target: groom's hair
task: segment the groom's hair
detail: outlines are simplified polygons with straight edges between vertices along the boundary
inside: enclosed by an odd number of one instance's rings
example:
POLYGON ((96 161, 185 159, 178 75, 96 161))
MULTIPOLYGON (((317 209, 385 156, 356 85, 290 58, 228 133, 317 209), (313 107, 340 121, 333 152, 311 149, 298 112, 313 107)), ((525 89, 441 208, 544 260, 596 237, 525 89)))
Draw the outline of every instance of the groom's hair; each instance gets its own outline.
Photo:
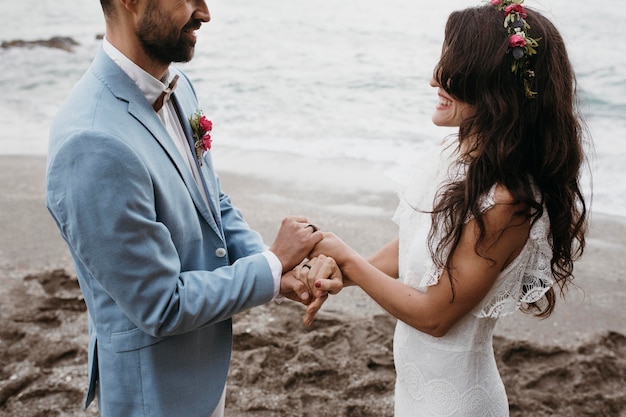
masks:
POLYGON ((101 6, 103 10, 104 14, 104 15, 109 17, 113 15, 114 11, 114 6, 112 0, 100 0, 101 6))

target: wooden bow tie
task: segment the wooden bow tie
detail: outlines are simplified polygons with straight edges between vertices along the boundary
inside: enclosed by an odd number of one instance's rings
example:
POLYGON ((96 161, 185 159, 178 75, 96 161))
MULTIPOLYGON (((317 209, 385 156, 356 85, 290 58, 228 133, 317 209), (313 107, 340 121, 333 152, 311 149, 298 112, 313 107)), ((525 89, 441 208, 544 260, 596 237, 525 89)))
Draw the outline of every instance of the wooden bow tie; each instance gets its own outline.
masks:
POLYGON ((159 112, 163 106, 175 89, 179 75, 175 75, 171 82, 169 84, 159 96, 155 102, 154 101, 153 107, 156 112, 159 112))

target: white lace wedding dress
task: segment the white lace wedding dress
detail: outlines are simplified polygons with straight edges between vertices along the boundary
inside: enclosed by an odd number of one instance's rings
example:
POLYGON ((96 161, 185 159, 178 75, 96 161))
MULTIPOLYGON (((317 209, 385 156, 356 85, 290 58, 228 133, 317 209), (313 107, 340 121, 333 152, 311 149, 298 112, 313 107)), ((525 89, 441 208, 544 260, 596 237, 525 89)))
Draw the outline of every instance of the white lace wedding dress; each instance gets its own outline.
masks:
MULTIPOLYGON (((492 344, 492 335, 497 319, 516 310, 522 302, 538 301, 552 283, 550 268, 551 250, 548 239, 549 221, 546 211, 532 227, 526 244, 519 256, 500 274, 490 291, 474 310, 455 325, 445 336, 437 338, 421 332, 400 321, 397 322, 394 339, 394 358, 397 375, 395 395, 395 417, 445 416, 498 417, 509 415, 506 393, 496 365, 492 344)), ((441 271, 434 266, 427 249, 427 235, 430 228, 431 216, 415 209, 431 209, 435 193, 441 182, 451 175, 462 175, 459 169, 451 173, 452 151, 442 145, 417 164, 416 172, 410 177, 405 191, 400 194, 400 203, 394 218, 400 229, 400 244, 399 267, 401 281, 423 292, 438 282, 441 271)), ((495 185, 482 201, 482 208, 487 211, 493 204, 495 185)))

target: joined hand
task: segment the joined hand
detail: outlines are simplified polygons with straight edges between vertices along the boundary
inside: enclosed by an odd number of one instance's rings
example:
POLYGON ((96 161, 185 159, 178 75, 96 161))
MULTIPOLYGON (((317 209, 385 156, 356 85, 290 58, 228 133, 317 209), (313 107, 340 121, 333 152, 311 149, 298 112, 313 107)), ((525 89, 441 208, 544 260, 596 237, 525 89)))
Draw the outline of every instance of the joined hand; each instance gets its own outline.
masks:
POLYGON ((304 284, 309 294, 313 297, 308 300, 306 312, 303 322, 306 326, 310 326, 319 310, 328 297, 328 294, 337 294, 343 287, 343 277, 334 259, 323 255, 319 255, 311 260, 306 260, 294 269, 294 275, 297 280, 304 284))

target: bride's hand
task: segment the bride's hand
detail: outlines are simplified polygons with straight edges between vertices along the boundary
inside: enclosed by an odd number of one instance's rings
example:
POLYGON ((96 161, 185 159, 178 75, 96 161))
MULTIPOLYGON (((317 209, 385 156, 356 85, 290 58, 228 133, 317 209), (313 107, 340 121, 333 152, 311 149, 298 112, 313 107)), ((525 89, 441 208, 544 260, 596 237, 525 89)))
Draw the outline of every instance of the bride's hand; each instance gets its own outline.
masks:
POLYGON ((320 255, 312 259, 305 261, 295 268, 294 271, 296 278, 305 284, 310 294, 313 294, 313 300, 308 304, 303 322, 306 326, 310 326, 319 310, 327 298, 329 293, 334 294, 338 293, 343 287, 343 281, 341 272, 333 259, 324 255, 320 255))
POLYGON ((313 258, 322 254, 333 258, 336 263, 340 266, 356 255, 357 256, 359 255, 342 240, 338 236, 331 232, 324 232, 324 238, 318 242, 309 256, 313 258))
POLYGON ((294 269, 296 278, 305 284, 310 294, 317 298, 329 294, 336 294, 343 289, 343 278, 342 274, 333 258, 321 254, 310 260, 306 260, 294 269))

